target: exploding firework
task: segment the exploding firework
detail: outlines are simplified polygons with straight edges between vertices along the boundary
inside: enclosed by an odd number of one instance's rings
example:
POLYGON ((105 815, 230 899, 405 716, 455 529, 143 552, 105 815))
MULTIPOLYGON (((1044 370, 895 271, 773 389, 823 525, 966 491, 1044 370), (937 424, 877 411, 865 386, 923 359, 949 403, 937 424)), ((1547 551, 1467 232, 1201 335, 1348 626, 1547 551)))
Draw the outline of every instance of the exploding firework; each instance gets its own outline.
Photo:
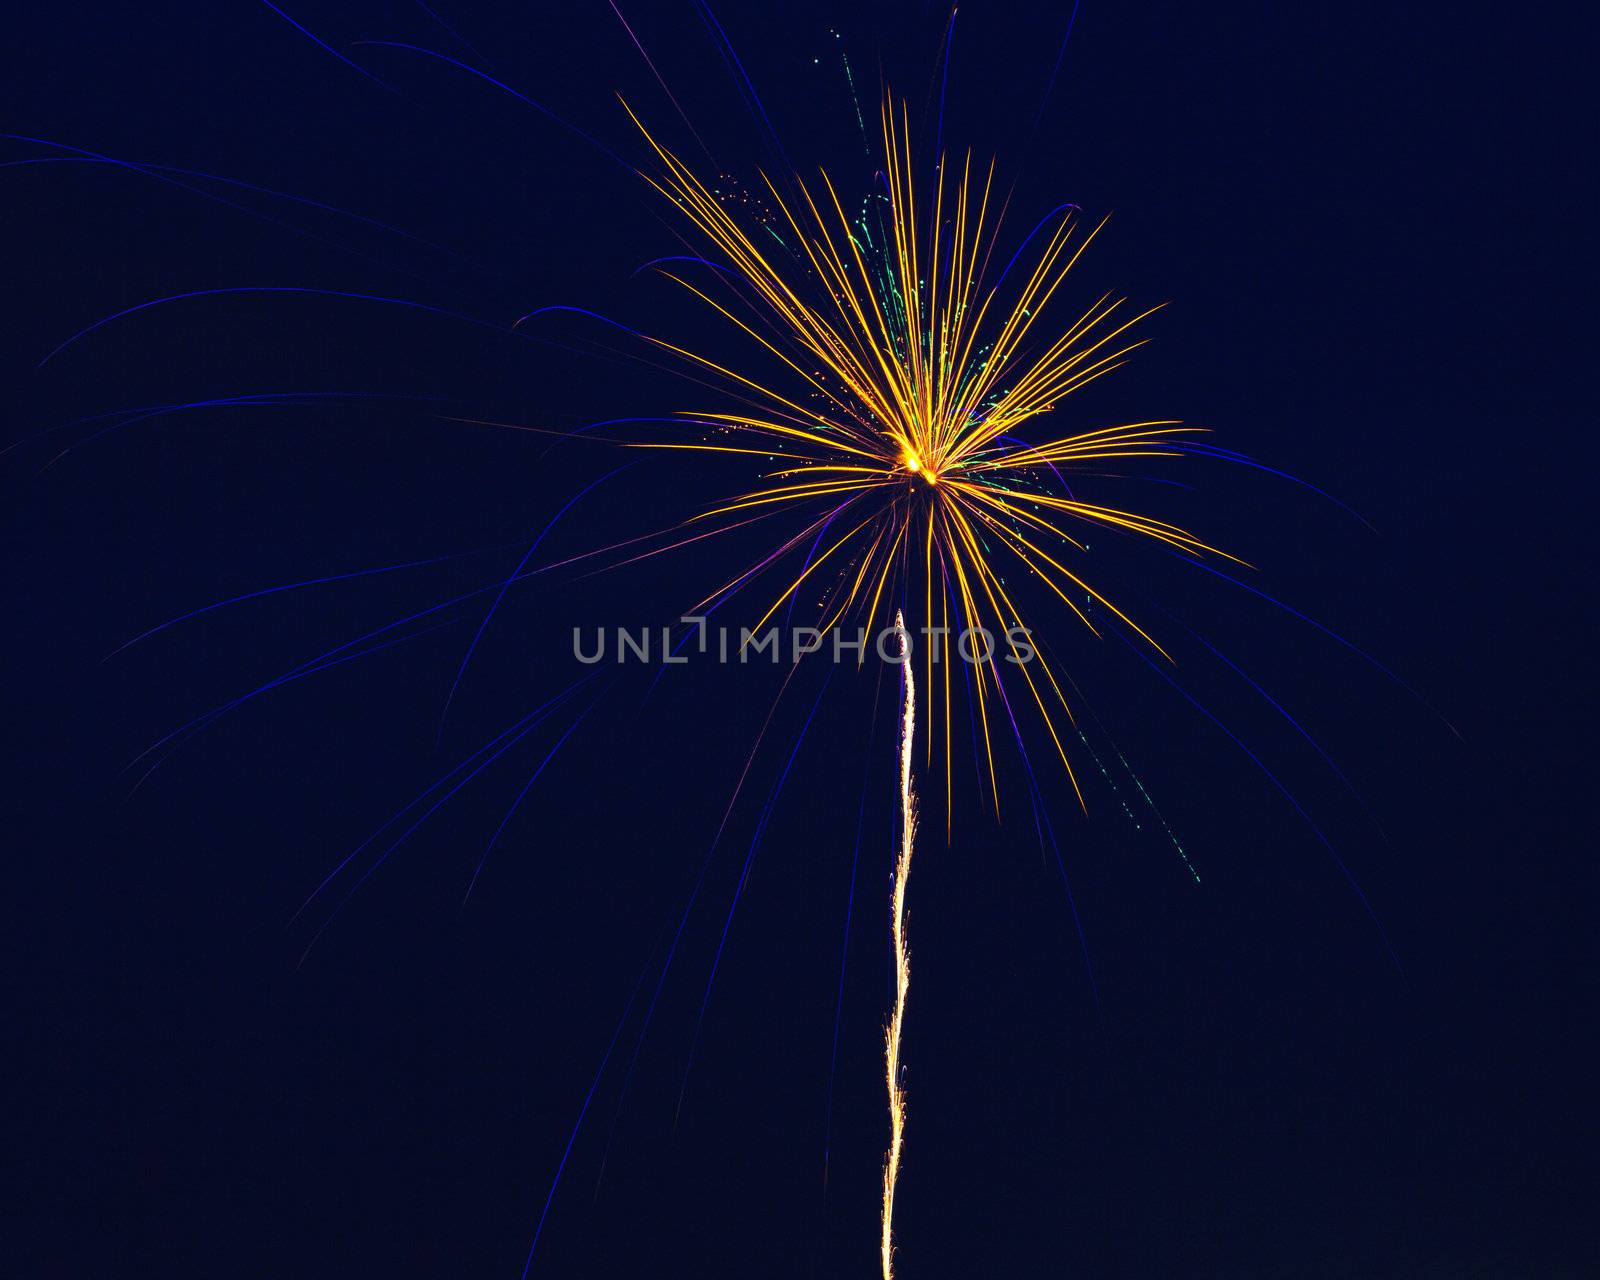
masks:
POLYGON ((785 560, 791 565, 755 629, 809 584, 820 596, 819 628, 877 620, 887 601, 921 602, 927 646, 920 669, 929 714, 928 755, 942 723, 946 810, 951 799, 951 635, 985 637, 965 658, 975 667, 974 692, 991 797, 1001 803, 994 758, 996 707, 1015 726, 1005 669, 1019 675, 1069 776, 1073 771, 1060 726, 1073 717, 1060 672, 1028 643, 1029 627, 1002 575, 1005 557, 1042 582, 1080 624, 1100 634, 1089 610, 1096 605, 1164 656, 1155 640, 1072 566, 1090 529, 1113 529, 1199 556, 1226 556, 1184 529, 1145 514, 1080 499, 1066 479, 1076 469, 1137 458, 1176 457, 1193 429, 1174 419, 1128 422, 1063 436, 1038 431, 1066 396, 1121 366, 1143 340, 1130 332, 1156 308, 1134 313, 1125 299, 1104 294, 1082 312, 1063 309, 1062 286, 1105 222, 1085 230, 1073 205, 1058 206, 1003 260, 993 161, 977 173, 969 152, 952 178, 950 157, 938 156, 930 177, 918 177, 905 107, 887 96, 881 110, 882 165, 877 188, 849 213, 830 175, 761 177, 771 216, 752 222, 746 201, 724 200, 633 116, 660 164, 644 178, 685 216, 711 257, 663 259, 655 267, 714 311, 754 348, 755 364, 737 367, 658 337, 638 336, 681 362, 698 382, 716 384, 739 405, 678 414, 693 439, 635 441, 637 448, 710 452, 772 462, 754 486, 694 516, 693 521, 743 521, 753 514, 804 512, 804 527, 695 606, 713 605, 785 560))
POLYGON ((894 1270, 893 1211, 907 1119, 901 1053, 909 978, 905 901, 917 825, 912 783, 917 681, 903 603, 920 600, 929 645, 920 671, 930 721, 943 723, 947 825, 951 806, 951 634, 986 636, 982 650, 959 653, 977 672, 973 685, 991 798, 1000 808, 992 722, 997 704, 1018 734, 1004 669, 1019 674, 1077 791, 1058 717, 1072 718, 1061 675, 1036 649, 998 561, 1006 555, 1047 586, 1082 625, 1099 634, 1085 604, 1096 603, 1164 657, 1157 642, 1068 563, 1086 549, 1081 530, 1112 528, 1194 555, 1223 555, 1182 528, 1143 514, 1078 499, 1065 477, 1085 464, 1177 455, 1189 429, 1175 419, 1125 423, 1064 436, 1035 431, 1070 393, 1119 367, 1143 341, 1129 332, 1148 315, 1107 294, 1081 312, 1062 311, 1061 287, 1103 224, 1083 231, 1074 206, 1062 206, 1040 222, 997 271, 1002 218, 991 214, 996 165, 975 176, 970 153, 953 179, 939 155, 930 180, 919 181, 905 108, 887 96, 882 107, 882 182, 851 215, 830 176, 764 178, 766 215, 750 222, 750 200, 724 200, 632 115, 661 165, 644 178, 685 216, 709 255, 663 259, 656 268, 714 311, 756 349, 756 365, 719 360, 655 336, 644 340, 685 364, 695 381, 720 386, 738 406, 681 412, 692 439, 636 441, 634 447, 722 454, 768 464, 755 484, 691 518, 742 529, 753 514, 804 513, 804 527, 693 607, 714 608, 767 569, 789 562, 754 631, 809 584, 818 590, 821 631, 851 620, 874 625, 886 598, 893 604, 903 688, 899 743, 900 845, 890 889, 896 989, 884 1039, 890 1138, 883 1169, 880 1254, 883 1280, 894 1270))

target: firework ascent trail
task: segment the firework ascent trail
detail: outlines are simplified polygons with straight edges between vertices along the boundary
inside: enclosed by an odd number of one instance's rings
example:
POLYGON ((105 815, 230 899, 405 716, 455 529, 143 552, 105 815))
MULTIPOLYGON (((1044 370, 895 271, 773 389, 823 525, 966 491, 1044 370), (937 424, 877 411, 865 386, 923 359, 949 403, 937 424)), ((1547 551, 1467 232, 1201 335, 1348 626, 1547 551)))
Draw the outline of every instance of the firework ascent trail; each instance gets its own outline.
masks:
POLYGON ((900 779, 901 843, 892 883, 892 927, 896 973, 896 997, 886 1036, 886 1074, 892 1137, 885 1161, 881 1233, 882 1280, 893 1280, 892 1214, 904 1134, 905 1094, 901 1079, 900 1050, 909 980, 909 958, 906 940, 906 916, 905 897, 916 830, 915 800, 912 788, 911 762, 915 729, 915 683, 909 670, 910 648, 902 614, 897 610, 896 621, 904 693, 900 742, 900 779))

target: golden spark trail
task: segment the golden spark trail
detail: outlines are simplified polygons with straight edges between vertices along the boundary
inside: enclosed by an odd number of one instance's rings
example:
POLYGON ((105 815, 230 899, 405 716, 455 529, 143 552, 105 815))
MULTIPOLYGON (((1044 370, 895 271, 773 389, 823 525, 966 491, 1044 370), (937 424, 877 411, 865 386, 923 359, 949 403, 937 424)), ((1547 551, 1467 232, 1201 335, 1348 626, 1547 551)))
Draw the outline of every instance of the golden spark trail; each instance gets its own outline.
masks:
POLYGON ((905 1125, 905 1092, 901 1082, 900 1051, 909 978, 905 899, 916 829, 915 799, 912 788, 911 765, 915 726, 915 681, 910 667, 911 655, 902 613, 897 610, 896 619, 904 692, 900 748, 900 794, 902 825, 901 846, 892 883, 892 927, 896 966, 896 1000, 886 1034, 886 1074, 892 1135, 885 1162, 881 1232, 882 1280, 893 1280, 892 1215, 905 1125))

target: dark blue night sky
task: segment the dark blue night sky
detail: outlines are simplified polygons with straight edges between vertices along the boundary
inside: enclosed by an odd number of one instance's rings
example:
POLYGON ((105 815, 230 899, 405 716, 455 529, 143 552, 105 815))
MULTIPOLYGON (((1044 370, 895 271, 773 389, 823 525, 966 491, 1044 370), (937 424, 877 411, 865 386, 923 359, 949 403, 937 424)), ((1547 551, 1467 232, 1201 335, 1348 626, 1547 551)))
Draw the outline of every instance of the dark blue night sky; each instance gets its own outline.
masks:
MULTIPOLYGON (((7 858, 8 1276, 518 1276, 577 1119, 532 1276, 870 1276, 876 1266, 897 682, 878 665, 787 669, 761 663, 626 670, 591 707, 585 684, 398 844, 416 809, 297 915, 309 892, 402 805, 575 680, 571 628, 665 623, 767 549, 761 541, 694 548, 604 574, 560 573, 509 590, 440 720, 481 611, 444 610, 286 683, 279 676, 394 619, 503 581, 564 503, 629 458, 604 441, 546 434, 706 401, 581 315, 511 333, 537 307, 581 307, 732 354, 725 334, 636 267, 684 248, 662 203, 629 170, 648 159, 618 94, 689 155, 700 150, 609 4, 231 3, 28 7, 0 39, 0 368, 7 394, 2 446, 7 858), (327 578, 199 614, 119 651, 131 637, 214 602, 327 578), (228 705, 200 734, 139 754, 179 726, 228 705)), ((1111 288, 1160 311, 1130 366, 1062 403, 1068 425, 1181 417, 1270 471, 1190 457, 1102 489, 1248 558, 1248 589, 1116 536, 1090 539, 1095 578, 1174 649, 1168 668, 1033 601, 1084 710, 1071 736, 1089 814, 1040 741, 1037 812, 1016 749, 1001 750, 998 822, 969 745, 957 751, 951 837, 930 823, 911 885, 910 1130, 896 1218, 900 1277, 1575 1277, 1600 1274, 1594 1219, 1592 587, 1586 270, 1578 31, 1559 8, 1088 3, 1045 5, 878 4, 618 3, 639 42, 731 182, 821 164, 857 197, 875 181, 855 112, 891 83, 919 126, 1013 175, 1013 237, 1064 200, 1112 220, 1082 264, 1081 306, 1111 288)), ((742 483, 736 467, 652 455, 572 506, 538 549, 555 561, 671 523, 742 483)))

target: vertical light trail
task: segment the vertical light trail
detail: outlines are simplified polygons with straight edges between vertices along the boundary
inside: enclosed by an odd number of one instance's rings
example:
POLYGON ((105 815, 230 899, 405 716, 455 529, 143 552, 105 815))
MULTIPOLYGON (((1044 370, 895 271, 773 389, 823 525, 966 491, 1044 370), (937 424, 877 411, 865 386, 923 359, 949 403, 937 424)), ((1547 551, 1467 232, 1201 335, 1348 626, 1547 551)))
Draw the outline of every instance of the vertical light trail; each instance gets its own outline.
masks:
POLYGON ((904 693, 901 724, 900 765, 901 844, 892 883, 892 927, 896 975, 896 998, 886 1035, 886 1075, 892 1136, 885 1161, 881 1231, 881 1259, 883 1280, 893 1280, 892 1214, 904 1134, 905 1112, 905 1092, 901 1082, 900 1051, 909 978, 905 899, 916 828, 911 766, 915 726, 914 674, 910 666, 910 646, 901 611, 895 613, 904 693))

